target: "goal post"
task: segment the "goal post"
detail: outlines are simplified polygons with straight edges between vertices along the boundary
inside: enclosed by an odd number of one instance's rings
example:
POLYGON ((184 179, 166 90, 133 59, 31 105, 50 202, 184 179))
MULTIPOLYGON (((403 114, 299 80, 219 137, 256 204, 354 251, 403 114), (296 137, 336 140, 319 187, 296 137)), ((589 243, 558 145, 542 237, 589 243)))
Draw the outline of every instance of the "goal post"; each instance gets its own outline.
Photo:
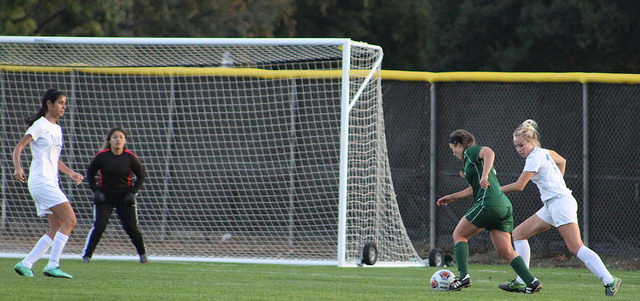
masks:
MULTIPOLYGON (((108 129, 120 125, 129 131, 128 147, 137 154, 147 169, 148 177, 138 198, 138 215, 148 254, 153 259, 312 264, 354 266, 360 263, 364 246, 374 241, 379 252, 376 265, 389 266, 423 265, 404 228, 393 189, 385 142, 380 71, 383 54, 380 47, 346 39, 255 39, 12 37, 4 36, 0 38, 0 62, 3 124, 0 133, 4 142, 3 153, 9 154, 26 129, 23 118, 37 111, 39 99, 46 89, 55 87, 65 91, 69 99, 67 112, 59 122, 66 136, 61 158, 67 165, 84 174, 87 164, 100 148, 108 129)), ((11 179, 13 164, 7 155, 2 160, 2 212, 0 223, 0 253, 8 256, 26 254, 46 229, 46 220, 37 217, 26 186, 11 179)), ((60 184, 76 211, 78 222, 64 253, 80 257, 93 220, 91 194, 86 184, 76 187, 62 175, 60 184)), ((94 258, 126 258, 136 254, 115 213, 95 252, 94 258)), ((29 151, 22 153, 22 166, 28 168, 29 151)))

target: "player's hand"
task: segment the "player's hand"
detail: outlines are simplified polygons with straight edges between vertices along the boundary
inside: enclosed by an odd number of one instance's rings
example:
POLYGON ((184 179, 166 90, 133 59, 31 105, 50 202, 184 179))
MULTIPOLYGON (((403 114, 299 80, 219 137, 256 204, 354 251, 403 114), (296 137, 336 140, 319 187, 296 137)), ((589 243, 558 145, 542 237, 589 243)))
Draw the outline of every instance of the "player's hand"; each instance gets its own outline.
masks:
POLYGON ((83 180, 84 178, 84 176, 79 173, 75 172, 74 172, 70 175, 71 177, 78 186, 83 180))
POLYGON ((131 192, 128 192, 124 199, 124 204, 128 206, 131 206, 135 204, 135 194, 131 192))
POLYGON ((22 168, 20 167, 21 168, 16 168, 14 172, 14 178, 17 180, 21 182, 23 182, 25 181, 24 176, 24 172, 22 168))
POLYGON ((450 196, 451 195, 448 195, 444 196, 439 199, 438 199, 436 204, 439 206, 445 206, 454 201, 450 196))
POLYGON ((94 204, 98 205, 105 202, 106 201, 106 197, 105 196, 102 192, 98 191, 95 191, 93 195, 93 199, 94 204))
POLYGON ((488 180, 488 177, 482 176, 479 183, 482 188, 486 189, 488 188, 490 184, 488 180))

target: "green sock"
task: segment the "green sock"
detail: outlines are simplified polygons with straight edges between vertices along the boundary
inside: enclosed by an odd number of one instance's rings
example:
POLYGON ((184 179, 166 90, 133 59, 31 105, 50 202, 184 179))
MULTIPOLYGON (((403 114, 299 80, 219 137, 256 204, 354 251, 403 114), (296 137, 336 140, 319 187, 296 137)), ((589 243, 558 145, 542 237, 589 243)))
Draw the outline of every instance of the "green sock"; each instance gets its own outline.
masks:
POLYGON ((454 254, 458 267, 459 277, 461 278, 465 277, 468 273, 468 265, 469 249, 468 242, 461 241, 455 244, 454 249, 454 254))
POLYGON ((534 280, 535 278, 531 273, 527 267, 522 257, 518 256, 513 260, 510 264, 515 271, 525 282, 525 284, 531 284, 534 280))

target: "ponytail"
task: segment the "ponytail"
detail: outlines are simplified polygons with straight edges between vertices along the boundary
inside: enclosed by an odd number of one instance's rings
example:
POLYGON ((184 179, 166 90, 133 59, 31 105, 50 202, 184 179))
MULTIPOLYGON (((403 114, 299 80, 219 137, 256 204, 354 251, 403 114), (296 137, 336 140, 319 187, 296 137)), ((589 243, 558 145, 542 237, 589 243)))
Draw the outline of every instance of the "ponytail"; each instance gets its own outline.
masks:
POLYGON ((536 146, 541 147, 540 139, 540 135, 538 131, 538 126, 536 122, 532 119, 528 119, 521 123, 518 128, 514 131, 513 135, 514 137, 519 136, 525 137, 527 139, 533 142, 536 146))
POLYGON ((48 111, 47 102, 51 102, 52 103, 56 101, 60 96, 65 96, 64 92, 57 89, 50 89, 46 91, 41 100, 42 105, 38 112, 33 115, 29 117, 25 118, 25 120, 30 127, 35 121, 44 116, 45 116, 48 111))

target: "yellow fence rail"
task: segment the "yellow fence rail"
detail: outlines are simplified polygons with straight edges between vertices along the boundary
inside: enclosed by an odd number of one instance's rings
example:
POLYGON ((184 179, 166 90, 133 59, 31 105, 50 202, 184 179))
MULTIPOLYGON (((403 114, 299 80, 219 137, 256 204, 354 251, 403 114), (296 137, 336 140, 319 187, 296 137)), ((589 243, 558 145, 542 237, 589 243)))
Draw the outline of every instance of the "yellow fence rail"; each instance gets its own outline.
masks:
MULTIPOLYGON (((11 72, 67 73, 74 72, 102 74, 161 76, 241 76, 273 79, 278 78, 338 78, 342 76, 341 70, 269 70, 254 68, 228 68, 206 67, 115 67, 103 68, 75 66, 65 67, 25 66, 0 66, 0 70, 11 72)), ((640 84, 640 74, 591 73, 577 72, 558 73, 550 72, 429 72, 411 71, 381 70, 381 76, 383 80, 438 82, 560 82, 626 84, 640 84)), ((366 70, 353 70, 353 75, 362 76, 366 70)))

